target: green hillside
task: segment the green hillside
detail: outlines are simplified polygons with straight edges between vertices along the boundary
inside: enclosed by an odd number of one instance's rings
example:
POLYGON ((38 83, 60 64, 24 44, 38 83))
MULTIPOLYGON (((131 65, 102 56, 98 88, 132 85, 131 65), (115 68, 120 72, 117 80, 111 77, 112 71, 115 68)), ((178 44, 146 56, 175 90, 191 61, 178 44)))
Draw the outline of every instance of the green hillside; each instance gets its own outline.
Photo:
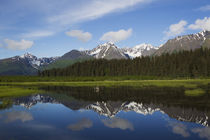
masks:
POLYGON ((90 60, 88 59, 82 59, 68 60, 66 60, 60 59, 48 65, 41 68, 39 69, 42 70, 47 70, 55 68, 64 68, 68 66, 72 65, 78 62, 83 62, 87 60, 90 60))
POLYGON ((18 61, 11 59, 4 59, 6 60, 1 60, 0 63, 0 75, 33 75, 37 74, 37 70, 31 66, 31 65, 24 61, 18 61))

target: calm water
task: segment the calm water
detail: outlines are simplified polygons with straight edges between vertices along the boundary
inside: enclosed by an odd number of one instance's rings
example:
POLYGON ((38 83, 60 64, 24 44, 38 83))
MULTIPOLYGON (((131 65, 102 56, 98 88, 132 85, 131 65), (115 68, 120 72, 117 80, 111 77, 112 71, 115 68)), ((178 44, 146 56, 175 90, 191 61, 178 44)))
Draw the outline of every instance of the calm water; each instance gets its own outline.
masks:
POLYGON ((0 116, 0 140, 35 140, 39 139, 46 140, 48 139, 53 140, 84 140, 100 140, 115 139, 137 140, 141 139, 150 140, 158 139, 165 140, 189 140, 210 139, 210 129, 208 126, 210 123, 209 119, 210 115, 210 96, 207 94, 201 97, 188 97, 183 94, 184 89, 160 89, 151 88, 145 89, 134 89, 125 87, 119 88, 100 88, 102 87, 89 88, 45 87, 44 89, 48 94, 37 94, 32 96, 7 99, 2 99, 0 107, 1 107, 0 116))

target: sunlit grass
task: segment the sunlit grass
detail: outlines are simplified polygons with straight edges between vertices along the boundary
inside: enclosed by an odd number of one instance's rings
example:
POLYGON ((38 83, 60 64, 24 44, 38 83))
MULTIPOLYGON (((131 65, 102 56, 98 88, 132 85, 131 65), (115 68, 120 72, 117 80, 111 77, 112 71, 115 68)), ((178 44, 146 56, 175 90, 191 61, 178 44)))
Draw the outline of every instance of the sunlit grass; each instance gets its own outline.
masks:
POLYGON ((151 86, 160 87, 178 87, 193 88, 197 88, 198 86, 207 85, 210 81, 209 79, 193 79, 189 80, 133 80, 115 81, 86 81, 68 82, 8 82, 0 83, 2 85, 8 85, 33 86, 76 86, 74 87, 83 86, 103 86, 107 87, 118 86, 123 86, 142 87, 147 87, 151 86))
POLYGON ((185 95, 188 96, 201 96, 205 94, 205 91, 202 89, 194 89, 190 90, 185 90, 185 95))
POLYGON ((40 92, 38 89, 33 89, 20 87, 6 86, 0 86, 0 98, 5 97, 13 97, 22 96, 26 96, 32 94, 34 94, 40 92))

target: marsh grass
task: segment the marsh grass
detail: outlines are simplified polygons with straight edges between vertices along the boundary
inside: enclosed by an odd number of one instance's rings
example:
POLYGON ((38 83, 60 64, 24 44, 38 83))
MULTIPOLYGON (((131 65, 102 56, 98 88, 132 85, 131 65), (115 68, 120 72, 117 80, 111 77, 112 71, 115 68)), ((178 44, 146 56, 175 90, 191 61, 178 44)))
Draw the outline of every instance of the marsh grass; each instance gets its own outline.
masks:
POLYGON ((22 96, 26 96, 31 94, 35 94, 36 93, 41 92, 41 91, 35 88, 28 88, 24 87, 26 88, 21 87, 7 86, 0 86, 0 98, 7 97, 13 97, 22 96))
POLYGON ((152 88, 150 87, 158 88, 162 88, 166 87, 173 88, 183 88, 185 89, 185 93, 183 93, 187 96, 199 96, 204 94, 204 92, 203 87, 207 87, 210 82, 210 79, 187 79, 185 80, 132 80, 112 81, 107 81, 109 80, 101 81, 85 81, 59 82, 30 82, 0 82, 0 98, 5 97, 25 96, 28 95, 36 93, 41 93, 41 91, 37 89, 41 88, 39 87, 50 86, 58 86, 63 87, 61 86, 72 87, 122 87, 143 88, 152 88), (34 88, 29 88, 29 87, 33 87, 34 88))
POLYGON ((6 109, 11 107, 13 104, 13 102, 9 99, 3 99, 0 104, 0 111, 2 109, 6 109))
POLYGON ((190 90, 185 90, 185 95, 188 96, 195 96, 193 97, 197 96, 201 96, 205 94, 205 91, 202 89, 192 89, 190 90))
POLYGON ((99 86, 110 87, 123 86, 140 87, 149 87, 153 86, 158 87, 177 87, 192 88, 196 88, 201 86, 205 86, 209 84, 210 82, 210 80, 208 79, 193 79, 189 80, 132 80, 114 81, 85 81, 67 82, 2 82, 0 83, 1 85, 18 86, 70 86, 74 87, 85 86, 99 86))

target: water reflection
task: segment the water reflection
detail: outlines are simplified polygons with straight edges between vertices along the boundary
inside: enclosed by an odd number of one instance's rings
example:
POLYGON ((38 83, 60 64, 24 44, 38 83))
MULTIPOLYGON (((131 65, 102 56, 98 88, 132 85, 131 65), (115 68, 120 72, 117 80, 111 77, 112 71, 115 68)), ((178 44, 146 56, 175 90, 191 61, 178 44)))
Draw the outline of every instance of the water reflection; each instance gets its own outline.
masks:
POLYGON ((97 89, 88 87, 84 88, 54 87, 45 87, 46 94, 40 94, 24 97, 6 99, 2 99, 2 106, 0 112, 0 139, 11 139, 15 137, 18 139, 44 139, 42 140, 51 139, 120 139, 160 139, 210 139, 210 128, 208 127, 210 123, 209 119, 210 115, 210 99, 209 95, 193 98, 184 96, 183 89, 140 89, 118 88, 102 88, 97 87, 97 89))
POLYGON ((204 128, 196 128, 192 129, 192 132, 198 134, 200 138, 208 138, 206 139, 210 140, 210 128, 208 127, 204 128))
POLYGON ((24 123, 25 122, 33 120, 33 115, 32 117, 31 113, 23 111, 15 111, 11 112, 7 112, 5 113, 3 118, 5 118, 4 122, 5 121, 7 123, 9 123, 20 120, 20 121, 24 123))
POLYGON ((102 121, 104 124, 106 126, 110 128, 118 128, 124 130, 129 129, 130 130, 134 130, 133 124, 127 120, 116 117, 115 118, 107 119, 102 120, 102 121))
MULTIPOLYGON (((58 98, 54 97, 59 95, 52 95, 52 97, 49 95, 35 95, 33 96, 16 98, 13 101, 15 105, 19 105, 29 109, 34 106, 38 103, 44 103, 61 104, 67 107, 72 110, 90 110, 95 112, 106 117, 113 118, 119 113, 122 111, 125 112, 134 112, 145 116, 149 115, 153 115, 155 112, 159 112, 163 114, 166 114, 172 118, 179 120, 179 121, 192 122, 200 124, 204 126, 208 126, 210 122, 209 121, 209 117, 210 113, 209 110, 203 110, 199 108, 191 107, 183 107, 182 104, 179 107, 178 105, 174 106, 168 106, 163 104, 159 104, 149 103, 151 104, 141 102, 141 103, 136 102, 132 101, 131 102, 127 101, 103 101, 99 102, 99 101, 94 102, 94 101, 79 100, 72 98, 68 99, 58 98)), ((28 116, 30 119, 30 115, 25 115, 21 112, 10 113, 13 114, 17 113, 15 114, 16 118, 21 117, 21 115, 26 117, 28 116)))
POLYGON ((35 131, 50 131, 48 130, 52 131, 50 130, 56 130, 56 127, 52 126, 53 125, 41 124, 36 124, 30 123, 32 124, 26 124, 19 126, 25 129, 29 129, 35 131))
POLYGON ((84 118, 74 124, 69 125, 68 128, 72 130, 73 131, 80 131, 86 128, 91 128, 93 126, 93 122, 89 119, 88 118, 84 118))
POLYGON ((181 123, 173 122, 169 122, 169 126, 172 128, 172 132, 176 134, 180 135, 184 137, 189 137, 190 135, 190 134, 187 129, 187 126, 181 123))

